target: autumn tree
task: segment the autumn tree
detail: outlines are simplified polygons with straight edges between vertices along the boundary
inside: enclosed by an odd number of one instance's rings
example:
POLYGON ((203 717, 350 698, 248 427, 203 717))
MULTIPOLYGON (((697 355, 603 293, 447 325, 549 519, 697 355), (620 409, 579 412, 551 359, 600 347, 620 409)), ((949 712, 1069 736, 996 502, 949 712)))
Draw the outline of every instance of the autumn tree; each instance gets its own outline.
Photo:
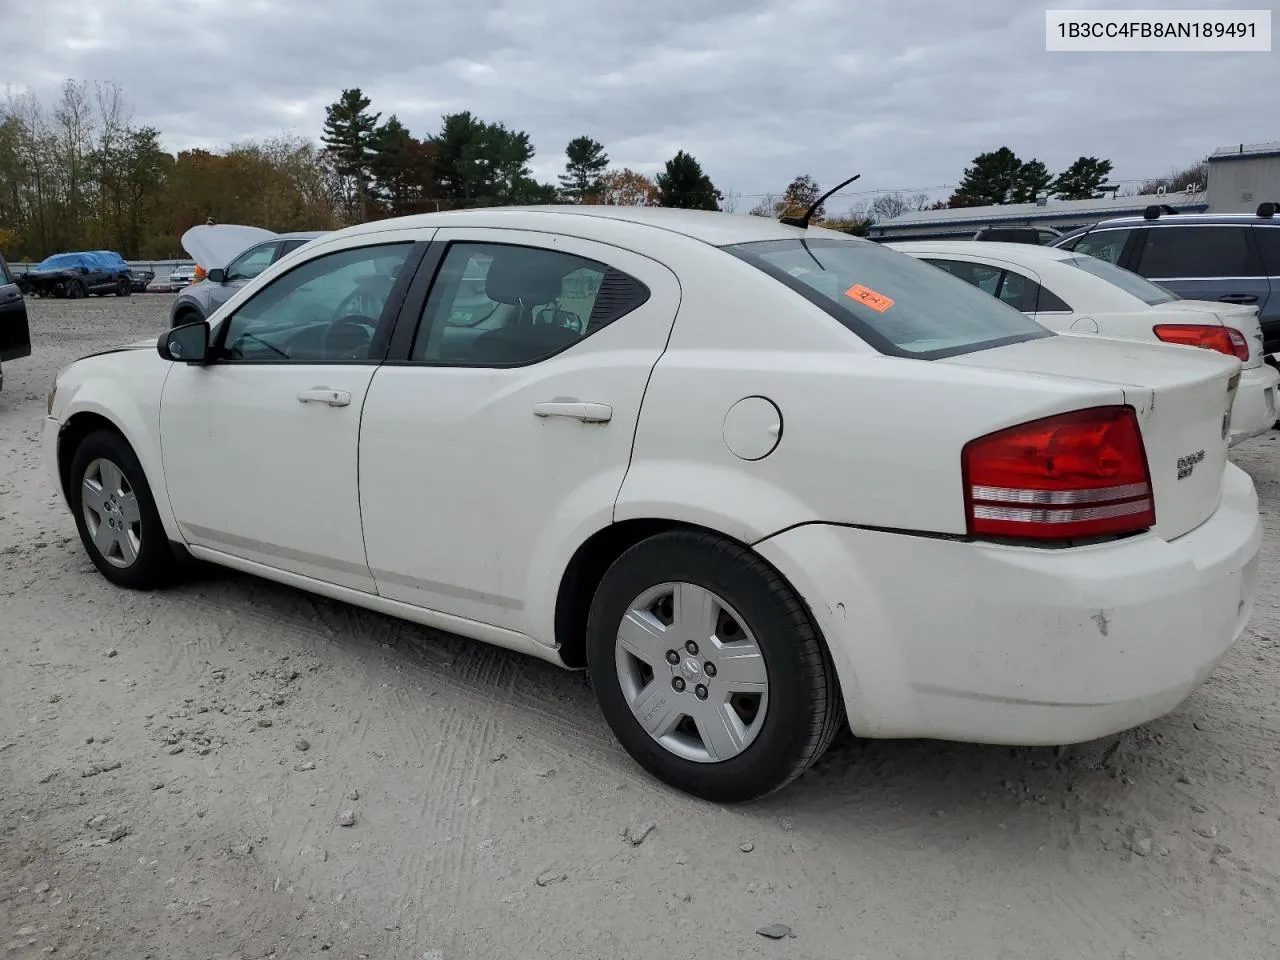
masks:
MULTIPOLYGON (((797 177, 786 187, 777 216, 802 216, 806 211, 820 196, 820 187, 812 177, 807 174, 797 177)), ((824 219, 825 213, 823 207, 819 206, 813 216, 812 221, 818 223, 824 219)))
POLYGON ((589 195, 585 202, 591 203, 620 206, 660 206, 660 190, 653 180, 628 168, 606 171, 600 178, 600 190, 594 194, 589 195))
POLYGON ((339 99, 327 107, 323 130, 322 143, 333 159, 337 171, 346 181, 349 187, 349 217, 363 217, 370 197, 371 168, 374 141, 381 113, 370 113, 371 100, 359 88, 343 89, 339 99))
POLYGON ((1098 196, 1099 187, 1105 182, 1112 169, 1111 161, 1094 157, 1081 156, 1057 176, 1049 188, 1063 200, 1075 200, 1092 199, 1098 196))
POLYGON ((433 193, 432 148, 412 135, 396 116, 392 115, 375 133, 372 143, 372 153, 370 164, 374 193, 390 214, 401 215, 423 211, 426 199, 433 193))
POLYGON ((561 194, 567 201, 580 203, 589 202, 590 197, 599 193, 602 188, 601 178, 609 163, 609 159, 602 144, 586 136, 579 136, 569 142, 566 148, 567 161, 565 173, 559 176, 561 194))
POLYGON ((721 195, 694 157, 682 150, 666 162, 664 170, 656 176, 656 183, 659 190, 661 206, 688 209, 717 210, 721 195))

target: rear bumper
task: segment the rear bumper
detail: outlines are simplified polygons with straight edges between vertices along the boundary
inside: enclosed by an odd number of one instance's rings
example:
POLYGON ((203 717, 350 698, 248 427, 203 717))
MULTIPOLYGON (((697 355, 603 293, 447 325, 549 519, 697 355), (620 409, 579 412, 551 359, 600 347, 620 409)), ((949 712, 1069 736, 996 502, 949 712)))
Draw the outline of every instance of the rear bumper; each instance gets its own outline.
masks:
POLYGON ((1265 433, 1272 429, 1277 420, 1277 393, 1280 388, 1280 370, 1267 362, 1242 371, 1240 382, 1232 409, 1229 439, 1232 446, 1265 433))
POLYGON ((1242 470, 1228 464, 1221 507, 1197 529, 1168 543, 1152 533, 1110 544, 1054 550, 1003 546, 816 524, 794 528, 757 545, 758 552, 787 576, 808 602, 836 662, 854 733, 870 737, 917 737, 1021 745, 1054 745, 1085 741, 1134 727, 1173 711, 1207 676, 1245 628, 1255 596, 1261 528, 1253 482, 1242 470))

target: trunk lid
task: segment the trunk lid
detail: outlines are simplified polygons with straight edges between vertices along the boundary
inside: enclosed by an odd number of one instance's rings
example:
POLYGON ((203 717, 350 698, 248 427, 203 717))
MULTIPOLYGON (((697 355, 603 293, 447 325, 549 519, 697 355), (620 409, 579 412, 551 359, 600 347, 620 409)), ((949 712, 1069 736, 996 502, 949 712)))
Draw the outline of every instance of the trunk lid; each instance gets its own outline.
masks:
POLYGON ((1233 328, 1241 332, 1249 346, 1249 359, 1243 363, 1245 368, 1253 368, 1265 362, 1264 343, 1260 319, 1259 306, 1230 304, 1214 301, 1186 300, 1176 300, 1152 308, 1154 312, 1166 312, 1172 314, 1170 322, 1217 324, 1233 328))
POLYGON ((1212 351, 1095 336, 1060 335, 935 361, 1024 373, 1033 376, 1105 383, 1121 387, 1126 403, 1135 408, 1142 433, 1155 500, 1157 534, 1169 540, 1189 532, 1210 517, 1218 507, 1227 456, 1230 411, 1241 368, 1240 361, 1212 351))

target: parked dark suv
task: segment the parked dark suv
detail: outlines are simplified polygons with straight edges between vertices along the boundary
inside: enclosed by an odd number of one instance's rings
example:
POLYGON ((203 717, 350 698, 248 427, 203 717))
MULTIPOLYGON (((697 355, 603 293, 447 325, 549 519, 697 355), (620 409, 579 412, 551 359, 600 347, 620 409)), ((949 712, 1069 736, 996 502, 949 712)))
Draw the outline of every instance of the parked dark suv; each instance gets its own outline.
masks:
POLYGON ((1258 306, 1266 354, 1280 353, 1280 217, 1275 203, 1263 203, 1255 214, 1182 214, 1164 206, 1149 207, 1143 216, 1108 220, 1067 236, 1051 245, 1109 260, 1165 287, 1184 298, 1258 306))

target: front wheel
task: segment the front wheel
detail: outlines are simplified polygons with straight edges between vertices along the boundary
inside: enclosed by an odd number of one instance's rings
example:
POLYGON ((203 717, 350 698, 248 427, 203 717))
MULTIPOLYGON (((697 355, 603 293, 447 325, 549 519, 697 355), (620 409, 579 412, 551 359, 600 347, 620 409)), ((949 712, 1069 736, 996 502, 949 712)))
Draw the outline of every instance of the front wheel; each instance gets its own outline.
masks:
POLYGON ((130 280, 126 278, 120 278, 117 282, 117 286, 115 292, 117 297, 129 297, 132 292, 132 284, 130 280))
POLYGON ((87 289, 84 283, 79 280, 72 280, 67 284, 66 291, 66 296, 71 299, 81 299, 87 297, 87 289))
POLYGON ((748 548, 706 532, 678 531, 655 536, 626 551, 607 571, 592 602, 587 631, 588 664, 602 712, 618 739, 639 764, 667 784, 711 801, 732 802, 751 800, 780 789, 807 770, 825 751, 844 720, 843 704, 831 660, 804 606, 783 578, 748 548))
POLYGON ((76 449, 71 464, 68 495, 82 542, 91 560, 104 577, 117 585, 134 589, 152 589, 166 583, 174 569, 173 557, 148 484, 140 463, 128 443, 116 432, 100 429, 87 436, 76 449))

